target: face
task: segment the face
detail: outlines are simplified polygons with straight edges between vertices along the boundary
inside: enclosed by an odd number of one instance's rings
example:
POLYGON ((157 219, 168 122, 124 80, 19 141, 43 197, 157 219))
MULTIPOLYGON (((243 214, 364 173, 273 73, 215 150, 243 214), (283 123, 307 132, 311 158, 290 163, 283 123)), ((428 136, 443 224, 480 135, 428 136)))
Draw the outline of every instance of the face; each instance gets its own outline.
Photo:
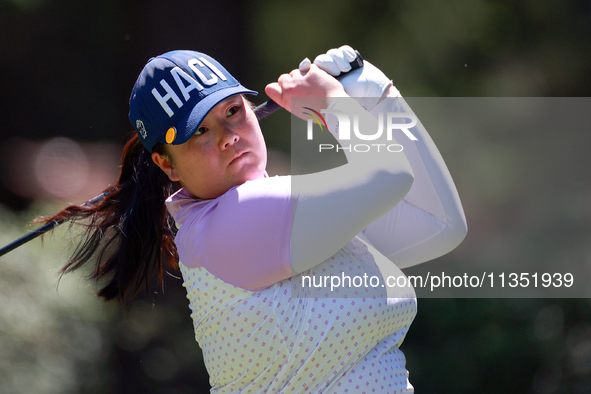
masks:
POLYGON ((228 98, 216 105, 205 118, 191 139, 183 144, 166 146, 170 158, 153 152, 152 159, 169 177, 172 181, 177 181, 194 196, 203 199, 212 199, 220 196, 230 189, 247 181, 263 177, 267 158, 265 145, 258 121, 248 102, 240 94, 228 98))

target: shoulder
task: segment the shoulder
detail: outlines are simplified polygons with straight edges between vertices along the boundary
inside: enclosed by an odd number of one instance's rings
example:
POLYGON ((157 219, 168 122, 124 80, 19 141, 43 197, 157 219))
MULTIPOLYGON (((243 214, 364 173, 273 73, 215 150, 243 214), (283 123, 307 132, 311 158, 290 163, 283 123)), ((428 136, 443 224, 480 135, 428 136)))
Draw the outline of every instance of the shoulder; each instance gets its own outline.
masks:
POLYGON ((181 225, 188 219, 193 220, 206 217, 215 212, 221 210, 244 208, 247 204, 250 208, 253 204, 263 205, 273 201, 290 199, 291 195, 291 176, 276 176, 274 177, 266 177, 248 181, 243 184, 233 187, 221 196, 214 199, 205 200, 193 197, 183 188, 172 195, 166 200, 166 206, 168 210, 172 215, 177 223, 181 225))
POLYGON ((276 177, 274 178, 263 178, 247 182, 230 190, 220 197, 210 200, 195 200, 186 206, 185 220, 175 238, 180 259, 190 268, 203 267, 219 278, 235 286, 250 290, 263 288, 284 279, 290 275, 289 252, 291 229, 291 190, 289 177, 276 177))
POLYGON ((230 190, 219 198, 223 204, 235 202, 242 203, 248 201, 255 201, 260 200, 262 203, 271 199, 289 197, 291 190, 291 176, 276 176, 272 177, 260 178, 255 180, 249 181, 230 190), (238 201, 234 200, 235 196, 239 198, 238 201))

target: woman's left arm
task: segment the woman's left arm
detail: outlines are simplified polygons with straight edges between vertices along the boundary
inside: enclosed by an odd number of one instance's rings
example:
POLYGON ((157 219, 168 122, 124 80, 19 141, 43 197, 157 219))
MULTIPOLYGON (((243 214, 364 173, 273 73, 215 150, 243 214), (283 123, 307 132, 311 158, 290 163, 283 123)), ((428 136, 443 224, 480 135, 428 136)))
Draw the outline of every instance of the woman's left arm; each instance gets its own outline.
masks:
MULTIPOLYGON (((360 235, 401 268, 410 267, 446 254, 458 246, 466 236, 467 230, 466 220, 458 193, 448 169, 437 147, 421 122, 417 120, 416 126, 408 130, 418 139, 413 141, 402 136, 397 140, 402 144, 415 176, 415 180, 409 192, 400 203, 384 216, 367 227, 360 235)), ((369 111, 377 117, 379 113, 400 112, 416 116, 396 88, 390 85, 386 98, 369 111)))
MULTIPOLYGON (((409 140, 404 135, 396 138, 401 145, 414 173, 414 182, 408 194, 388 213, 365 228, 359 236, 367 241, 401 268, 413 266, 433 259, 448 253, 459 245, 465 237, 467 232, 466 220, 457 190, 445 162, 426 129, 389 79, 378 69, 365 60, 364 67, 350 72, 339 80, 350 96, 358 99, 361 105, 377 118, 380 113, 386 114, 392 112, 411 114, 417 121, 416 126, 409 129, 417 140, 409 140)), ((314 63, 334 76, 349 71, 349 66, 343 59, 349 60, 355 57, 354 50, 346 45, 338 49, 333 49, 315 59, 314 63)), ((345 155, 349 157, 348 151, 344 150, 345 155)))

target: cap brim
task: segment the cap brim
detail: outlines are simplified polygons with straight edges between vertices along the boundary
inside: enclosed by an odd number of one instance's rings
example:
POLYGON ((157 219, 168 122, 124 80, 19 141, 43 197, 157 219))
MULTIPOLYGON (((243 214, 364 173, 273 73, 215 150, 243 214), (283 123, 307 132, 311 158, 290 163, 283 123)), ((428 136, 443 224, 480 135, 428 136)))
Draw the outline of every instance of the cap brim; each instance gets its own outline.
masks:
MULTIPOLYGON (((203 99, 182 119, 176 124, 177 133, 176 137, 172 143, 172 145, 177 145, 186 142, 192 137, 196 130, 210 111, 220 102, 231 96, 239 94, 245 94, 258 95, 258 92, 250 90, 241 85, 236 86, 219 90, 209 95, 203 99)), ((166 144, 166 138, 165 136, 158 141, 166 144)))

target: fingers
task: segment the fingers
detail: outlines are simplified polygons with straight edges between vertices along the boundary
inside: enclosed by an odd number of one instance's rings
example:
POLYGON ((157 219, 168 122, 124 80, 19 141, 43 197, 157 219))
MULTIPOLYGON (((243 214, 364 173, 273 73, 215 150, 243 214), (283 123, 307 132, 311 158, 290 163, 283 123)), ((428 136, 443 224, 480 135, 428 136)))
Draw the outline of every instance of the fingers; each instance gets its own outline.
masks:
MULTIPOLYGON (((341 87, 340 83, 327 75, 324 71, 314 64, 311 64, 308 71, 304 74, 301 70, 297 69, 292 70, 289 74, 283 74, 279 76, 277 82, 269 84, 265 89, 265 91, 269 90, 275 97, 284 95, 286 91, 295 89, 308 96, 305 92, 310 90, 319 89, 320 95, 323 95, 323 89, 326 90, 328 86, 325 86, 328 81, 324 78, 328 78, 329 82, 333 81, 336 86, 341 87)), ((277 102, 274 97, 268 96, 272 99, 277 102)))
POLYGON ((265 88, 265 92, 270 99, 281 105, 282 101, 282 94, 283 94, 281 86, 276 82, 268 84, 265 88))
POLYGON ((299 69, 294 69, 288 74, 281 74, 276 82, 268 84, 265 88, 265 92, 270 99, 274 101, 278 104, 290 111, 290 100, 284 96, 286 95, 285 92, 288 91, 298 85, 299 81, 305 78, 305 77, 299 69))
POLYGON ((334 61, 341 72, 346 72, 351 70, 351 66, 345 55, 345 53, 340 49, 331 49, 326 53, 331 56, 334 61))
MULTIPOLYGON (((344 45, 336 49, 330 49, 326 54, 320 55, 315 59, 314 63, 332 75, 336 76, 343 72, 347 72, 350 71, 351 67, 350 63, 356 59, 357 55, 354 49, 348 45, 344 45)), ((311 63, 309 59, 305 58, 299 65, 298 69, 304 74, 309 70, 311 63)))
POLYGON ((343 54, 346 60, 350 63, 357 57, 357 55, 354 49, 348 45, 344 45, 338 48, 343 54))
POLYGON ((311 64, 309 70, 304 74, 298 69, 293 70, 288 74, 282 74, 277 81, 266 86, 265 91, 269 98, 292 113, 296 116, 305 118, 303 107, 317 108, 318 111, 328 106, 331 97, 335 97, 346 96, 346 93, 339 82, 314 64, 311 64), (305 106, 302 101, 298 101, 295 110, 292 98, 305 99, 305 106))
POLYGON ((333 76, 338 76, 341 72, 338 66, 332 57, 328 54, 322 54, 315 57, 314 64, 329 74, 333 76))
POLYGON ((333 76, 337 76, 342 73, 350 71, 351 67, 350 63, 356 58, 356 53, 350 46, 346 45, 336 49, 331 49, 324 54, 317 56, 314 61, 316 65, 328 73, 333 76))
POLYGON ((298 68, 302 73, 303 74, 304 74, 309 70, 311 65, 311 61, 306 57, 300 64, 298 68))
POLYGON ((287 74, 283 74, 278 78, 278 82, 282 88, 287 88, 291 87, 296 84, 302 79, 309 78, 308 72, 313 71, 320 71, 317 66, 313 64, 309 64, 306 71, 302 71, 301 69, 294 69, 287 74))

